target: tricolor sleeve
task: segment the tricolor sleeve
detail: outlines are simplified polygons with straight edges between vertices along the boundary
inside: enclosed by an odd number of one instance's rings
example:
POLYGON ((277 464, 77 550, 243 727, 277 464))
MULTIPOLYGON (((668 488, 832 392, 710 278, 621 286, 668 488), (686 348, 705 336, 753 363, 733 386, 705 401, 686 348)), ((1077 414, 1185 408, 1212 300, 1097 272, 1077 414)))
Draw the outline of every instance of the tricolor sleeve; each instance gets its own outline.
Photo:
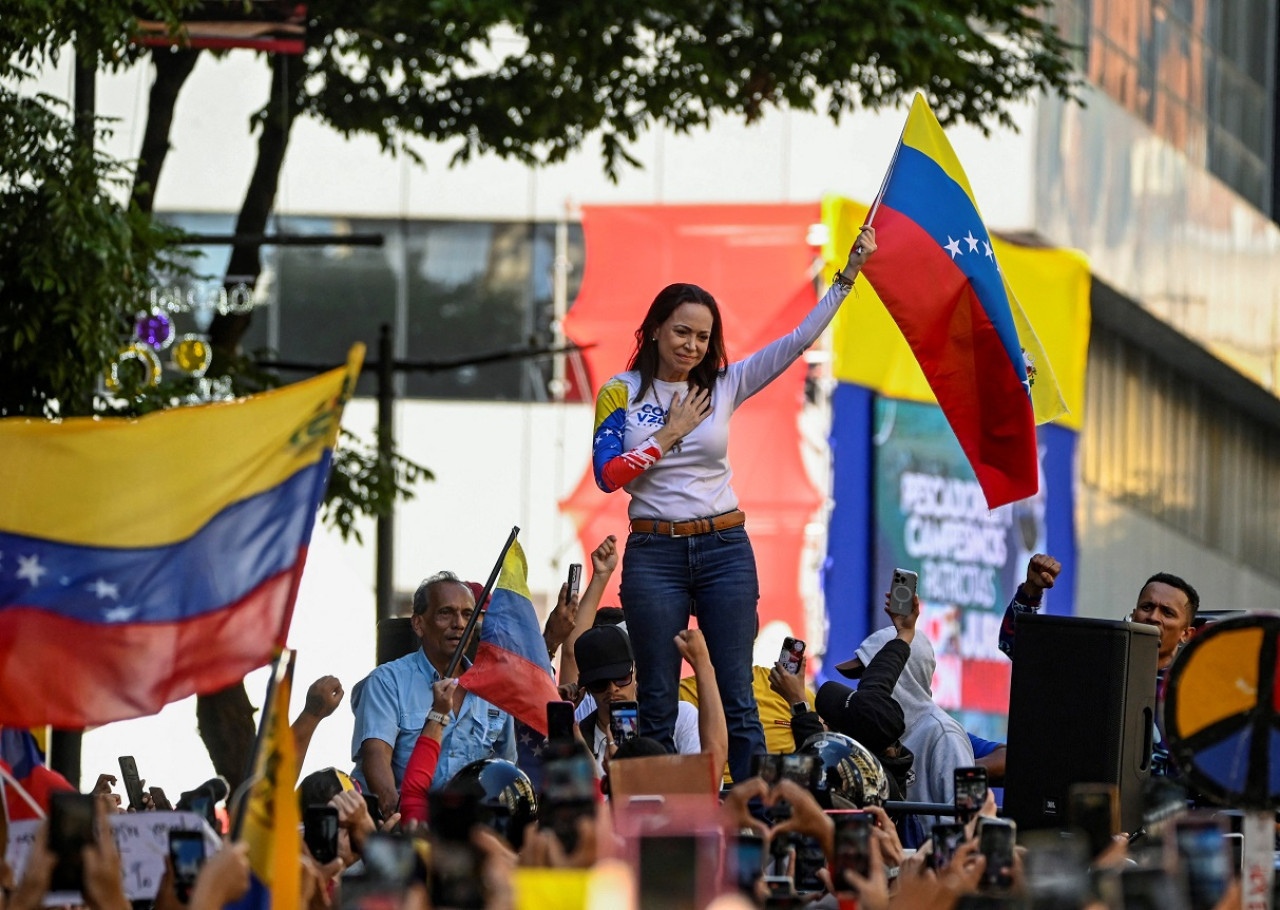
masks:
POLYGON ((651 435, 639 446, 629 451, 623 451, 625 435, 628 390, 626 384, 616 379, 606 383, 597 397, 593 443, 593 469, 597 486, 606 493, 613 492, 632 481, 661 458, 661 448, 651 435))

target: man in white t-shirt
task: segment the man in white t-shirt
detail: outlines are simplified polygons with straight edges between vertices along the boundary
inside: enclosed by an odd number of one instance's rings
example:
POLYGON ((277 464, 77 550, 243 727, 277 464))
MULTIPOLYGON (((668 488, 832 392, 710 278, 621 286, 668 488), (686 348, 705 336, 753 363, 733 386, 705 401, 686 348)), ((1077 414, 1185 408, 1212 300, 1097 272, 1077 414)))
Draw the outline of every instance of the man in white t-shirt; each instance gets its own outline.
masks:
MULTIPOLYGON (((608 748, 613 742, 609 730, 611 706, 616 702, 635 701, 637 691, 633 651, 627 631, 616 625, 603 625, 586 630, 574 643, 573 647, 579 673, 578 684, 595 698, 598 707, 580 721, 580 730, 595 759, 597 776, 602 777, 608 748)), ((699 727, 699 709, 683 701, 679 708, 674 734, 676 751, 681 754, 696 754, 703 751, 699 727)))

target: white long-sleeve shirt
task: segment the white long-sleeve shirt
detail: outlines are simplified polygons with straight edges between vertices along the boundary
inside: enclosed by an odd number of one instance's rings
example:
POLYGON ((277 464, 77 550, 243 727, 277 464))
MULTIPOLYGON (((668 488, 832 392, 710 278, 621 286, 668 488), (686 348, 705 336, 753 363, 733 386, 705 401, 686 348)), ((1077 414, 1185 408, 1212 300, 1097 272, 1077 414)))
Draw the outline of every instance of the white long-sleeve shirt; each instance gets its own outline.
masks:
POLYGON ((607 493, 623 487, 630 494, 629 517, 680 520, 716 515, 736 509, 739 503, 731 485, 732 471, 728 461, 729 419, 740 405, 778 376, 819 338, 848 294, 848 289, 836 282, 794 330, 744 359, 732 363, 718 375, 712 390, 712 413, 664 455, 653 436, 665 423, 674 396, 689 394, 688 382, 668 382, 655 379, 641 400, 634 400, 642 382, 638 370, 615 375, 603 386, 597 398, 593 447, 593 464, 597 485, 607 493))

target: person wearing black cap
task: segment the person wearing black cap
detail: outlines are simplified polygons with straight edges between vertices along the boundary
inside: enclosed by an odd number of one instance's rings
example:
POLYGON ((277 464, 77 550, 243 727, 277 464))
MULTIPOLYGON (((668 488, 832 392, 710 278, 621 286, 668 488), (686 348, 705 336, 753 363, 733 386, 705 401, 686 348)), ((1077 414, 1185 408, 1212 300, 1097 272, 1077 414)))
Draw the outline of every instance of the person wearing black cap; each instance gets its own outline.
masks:
MULTIPOLYGON (((616 625, 602 625, 587 630, 573 643, 574 655, 578 666, 580 686, 593 695, 599 707, 580 722, 580 730, 595 759, 597 776, 603 776, 605 760, 613 743, 609 730, 611 706, 617 702, 637 700, 634 657, 628 632, 616 625)), ((702 633, 697 629, 681 631, 674 643, 681 654, 692 666, 701 683, 715 693, 696 708, 684 702, 680 703, 674 736, 676 753, 695 754, 705 751, 714 753, 719 765, 723 766, 728 750, 727 728, 716 685, 715 674, 702 633)))
POLYGON ((913 757, 900 741, 906 729, 903 709, 893 696, 894 689, 910 655, 921 605, 917 599, 910 614, 903 616, 886 611, 897 630, 897 636, 887 643, 865 667, 856 659, 837 665, 836 669, 848 678, 861 678, 857 690, 836 682, 827 682, 819 689, 815 701, 816 714, 810 711, 804 699, 804 671, 803 660, 798 674, 790 674, 780 662, 770 671, 770 686, 792 704, 792 731, 797 750, 810 737, 826 728, 851 737, 877 756, 890 776, 894 799, 904 799, 913 757))

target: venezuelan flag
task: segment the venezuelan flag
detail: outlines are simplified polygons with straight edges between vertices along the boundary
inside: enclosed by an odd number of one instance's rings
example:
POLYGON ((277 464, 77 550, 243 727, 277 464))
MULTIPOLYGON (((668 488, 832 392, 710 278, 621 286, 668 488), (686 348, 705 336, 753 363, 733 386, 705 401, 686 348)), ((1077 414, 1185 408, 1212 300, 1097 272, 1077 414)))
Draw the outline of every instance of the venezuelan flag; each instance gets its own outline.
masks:
POLYGON ((485 614, 475 661, 459 679, 459 685, 496 706, 545 737, 547 733, 546 703, 559 699, 545 644, 527 585, 527 561, 518 541, 513 541, 504 558, 498 580, 485 614))
POLYGON ((991 508, 1030 496, 1038 490, 1035 423, 1026 365, 1006 284, 968 181, 938 122, 922 96, 917 93, 873 217, 879 249, 862 270, 906 338, 973 469, 991 508))
POLYGON ((75 728, 155 713, 169 701, 225 687, 268 661, 284 642, 316 511, 324 491, 343 405, 353 390, 364 348, 355 347, 346 366, 310 380, 240 400, 167 410, 133 420, 80 418, 54 422, 20 419, 0 420, 0 724, 75 728))
POLYGON ((253 779, 243 810, 237 814, 233 839, 243 839, 249 846, 250 887, 245 897, 226 906, 238 910, 296 910, 300 902, 300 811, 294 791, 298 770, 294 739, 288 720, 293 672, 292 652, 284 651, 279 656, 269 687, 255 750, 253 779))

